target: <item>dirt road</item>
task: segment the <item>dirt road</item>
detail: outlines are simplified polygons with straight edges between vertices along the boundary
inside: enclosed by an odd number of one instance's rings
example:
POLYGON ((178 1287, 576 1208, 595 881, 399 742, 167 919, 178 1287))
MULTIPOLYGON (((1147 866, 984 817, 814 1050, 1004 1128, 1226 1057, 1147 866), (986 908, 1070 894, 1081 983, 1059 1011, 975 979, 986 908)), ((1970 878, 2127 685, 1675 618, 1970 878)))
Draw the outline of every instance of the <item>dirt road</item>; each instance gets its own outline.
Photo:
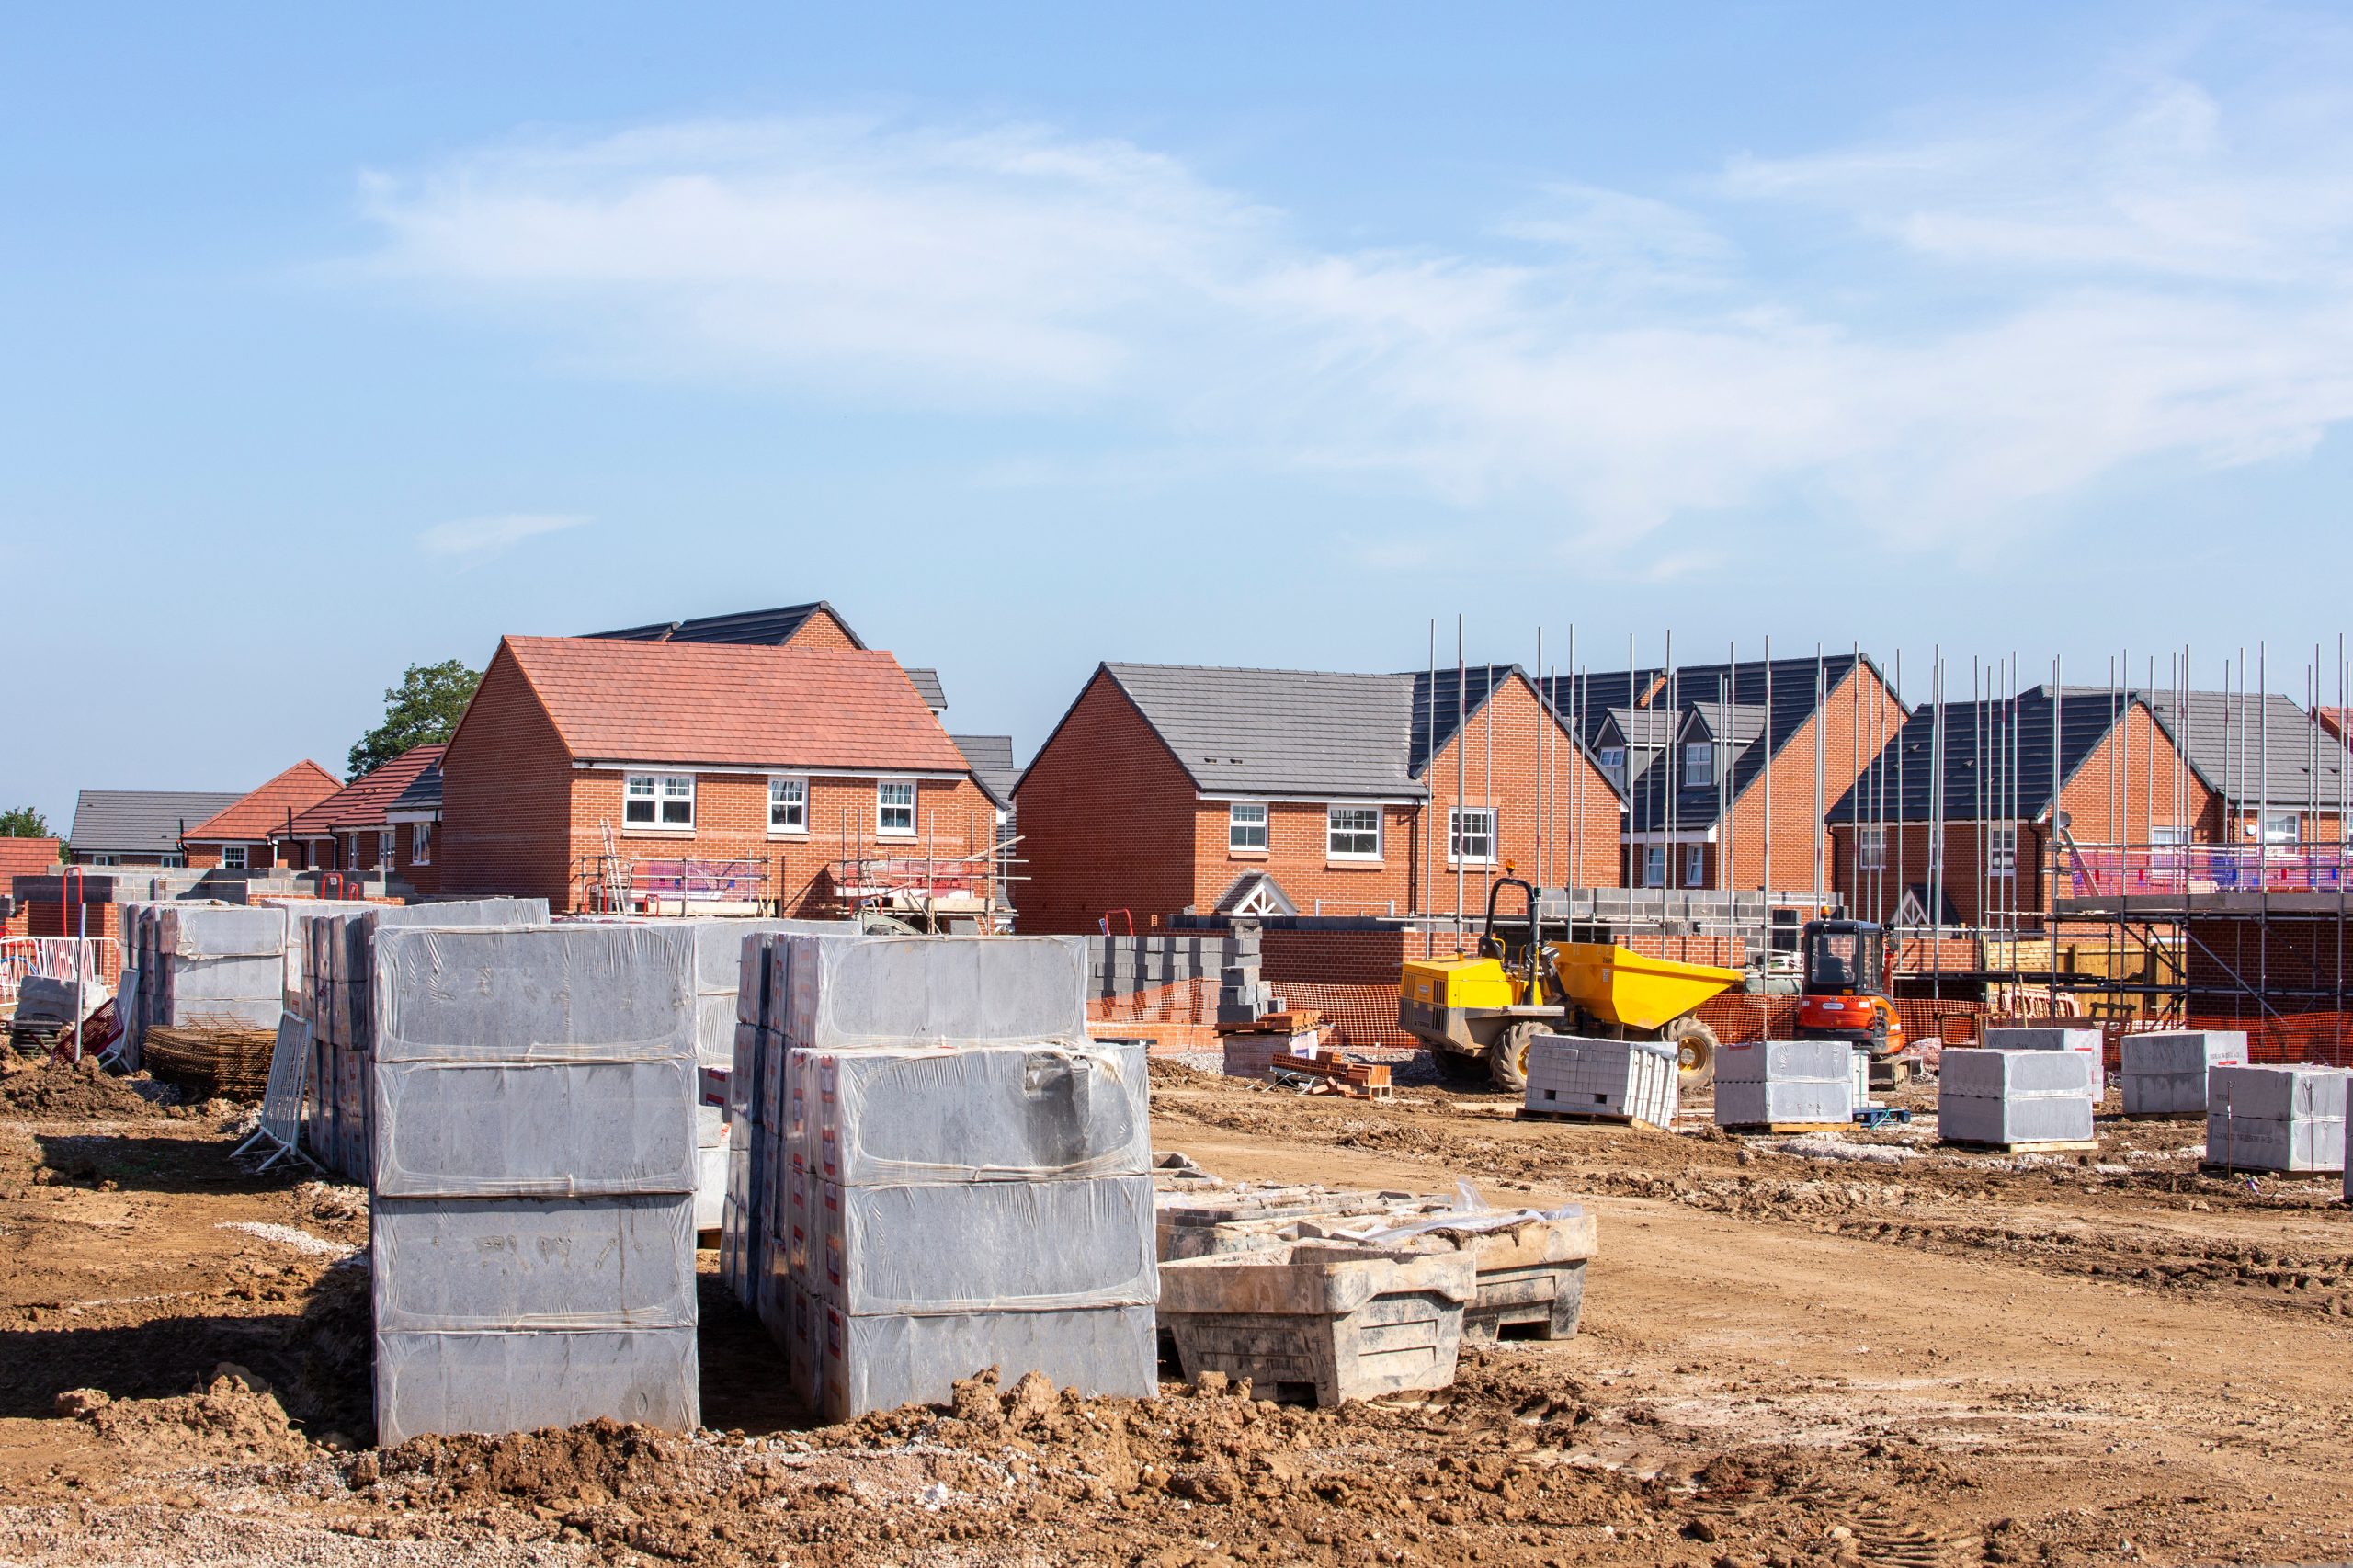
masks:
POLYGON ((366 1230, 351 1190, 240 1176, 217 1119, 0 1119, 0 1562, 755 1561, 766 1563, 1389 1562, 1621 1563, 2314 1562, 2353 1557, 2346 1505, 2353 1406, 2353 1222, 2323 1182, 2232 1183, 2197 1175, 2191 1129, 2110 1126, 2086 1165, 1941 1156, 1899 1136, 1789 1153, 1727 1140, 1510 1122, 1493 1100, 1418 1091, 1395 1108, 1302 1098, 1172 1073, 1155 1086, 1155 1139, 1230 1178, 1446 1188, 1469 1175, 1495 1199, 1591 1202, 1603 1219, 1583 1335, 1564 1345, 1508 1344, 1470 1361, 1449 1393, 1313 1414, 1172 1386, 1159 1403, 1069 1401, 1048 1389, 967 1389, 953 1411, 906 1411, 812 1432, 778 1392, 766 1340, 717 1290, 705 1290, 705 1419, 739 1434, 666 1438, 619 1429, 364 1450, 364 1273, 339 1257, 366 1230))

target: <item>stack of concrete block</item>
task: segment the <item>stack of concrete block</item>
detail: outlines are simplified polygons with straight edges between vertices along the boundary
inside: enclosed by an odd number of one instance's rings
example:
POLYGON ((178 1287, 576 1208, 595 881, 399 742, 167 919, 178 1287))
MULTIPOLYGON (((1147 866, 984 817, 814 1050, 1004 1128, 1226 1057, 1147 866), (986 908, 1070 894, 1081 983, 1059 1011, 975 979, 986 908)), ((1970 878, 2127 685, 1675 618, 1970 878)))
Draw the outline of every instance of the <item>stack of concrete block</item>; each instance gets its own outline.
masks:
POLYGON ((410 927, 483 928, 546 923, 549 912, 545 899, 494 898, 402 906, 351 902, 329 911, 304 911, 291 917, 301 938, 295 1010, 311 1028, 313 1052, 303 1120, 305 1145, 327 1169, 356 1183, 368 1179, 372 1096, 369 1072, 375 1028, 372 999, 376 948, 381 931, 410 927))
POLYGON ((1678 1061, 1675 1049, 1661 1042, 1614 1040, 1560 1035, 1539 1035, 1529 1046, 1523 1114, 1633 1121, 1665 1129, 1672 1124, 1678 1102, 1678 1061))
POLYGON ((1214 979, 1218 986, 1217 1023, 1247 1022, 1280 1006, 1271 990, 1261 982, 1261 934, 1254 928, 1223 933, 1194 935, 1097 937, 1086 938, 1088 960, 1088 995, 1106 1001, 1120 1001, 1143 993, 1214 979))
POLYGON ((2124 1035, 2120 1043, 2123 1112, 2128 1116, 2204 1116, 2208 1108, 2209 1074, 2213 1067, 2243 1064, 2248 1060, 2245 1031, 2191 1030, 2124 1035))
POLYGON ((1718 1126, 1766 1126, 1793 1124, 1850 1123, 1855 1107, 1855 1074, 1852 1048, 1844 1040, 1768 1040, 1726 1044, 1716 1056, 1714 1119, 1718 1126))
POLYGON ((1941 1057, 1938 1108, 1940 1137, 1944 1142, 2000 1146, 2084 1142, 2092 1139, 2094 1109, 2102 1086, 2096 1056, 2070 1049, 1946 1049, 1941 1057))
POLYGON ((1085 1035, 1086 949, 1076 938, 787 937, 770 939, 756 975, 747 955, 741 1047, 730 1075, 742 1131, 732 1142, 723 1267, 782 1345, 801 1397, 829 1420, 909 1402, 945 1402, 955 1381, 993 1365, 1008 1380, 1032 1369, 1093 1393, 1149 1395, 1155 1386, 1153 1303, 1156 1299, 1144 1050, 1137 1043, 1090 1042, 1085 1035))
POLYGON ((2315 1066, 2217 1065, 2210 1070, 2207 1109, 2206 1164, 2227 1169, 2288 1172, 2333 1172, 2345 1168, 2347 1073, 2342 1069, 2315 1066))
POLYGON ((1984 1030, 1984 1049, 2021 1051, 2065 1051, 2086 1055, 2092 1063, 2092 1078, 2096 1096, 2104 1087, 2104 1036, 2100 1028, 2071 1027, 1996 1027, 1984 1030))
POLYGON ((196 1028, 274 1028, 284 1006, 287 917, 281 908, 165 903, 153 909, 153 948, 140 967, 152 971, 151 1006, 145 1024, 196 1028))
POLYGON ((699 1421, 694 1234, 696 1028, 693 939, 685 930, 579 925, 481 928, 391 926, 375 932, 370 951, 371 1264, 377 1440, 387 1447, 424 1433, 517 1431, 606 1418, 690 1431, 699 1421))

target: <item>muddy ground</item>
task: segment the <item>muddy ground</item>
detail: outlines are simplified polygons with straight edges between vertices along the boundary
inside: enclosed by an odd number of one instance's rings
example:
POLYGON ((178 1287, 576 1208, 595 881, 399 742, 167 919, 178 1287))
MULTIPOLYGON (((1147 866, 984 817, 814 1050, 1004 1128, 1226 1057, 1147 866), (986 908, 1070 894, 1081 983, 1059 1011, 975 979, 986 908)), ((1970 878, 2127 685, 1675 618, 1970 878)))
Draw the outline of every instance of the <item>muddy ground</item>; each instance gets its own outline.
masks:
POLYGON ((1927 1125, 1853 1138, 1732 1141, 1698 1123, 1676 1135, 1515 1121, 1499 1097, 1414 1088, 1390 1107, 1316 1098, 1156 1069, 1155 1139, 1229 1177, 1446 1189, 1466 1176, 1498 1201, 1588 1201, 1602 1218, 1583 1333, 1566 1344, 1508 1343, 1472 1357, 1448 1392, 1313 1413, 1171 1382, 1159 1402, 1078 1401, 1037 1384, 968 1384, 954 1403, 813 1430, 786 1395, 775 1352, 706 1277, 704 1431, 689 1438, 620 1428, 368 1448, 363 1201, 355 1190, 233 1165, 239 1107, 167 1107, 121 1087, 0 1076, 0 1563, 709 1562, 722 1563, 1859 1563, 2319 1562, 2352 1557, 2353 1224, 2329 1179, 2244 1181, 2199 1175, 2196 1124, 2102 1122, 2097 1153, 2023 1161, 1937 1152, 1927 1125))

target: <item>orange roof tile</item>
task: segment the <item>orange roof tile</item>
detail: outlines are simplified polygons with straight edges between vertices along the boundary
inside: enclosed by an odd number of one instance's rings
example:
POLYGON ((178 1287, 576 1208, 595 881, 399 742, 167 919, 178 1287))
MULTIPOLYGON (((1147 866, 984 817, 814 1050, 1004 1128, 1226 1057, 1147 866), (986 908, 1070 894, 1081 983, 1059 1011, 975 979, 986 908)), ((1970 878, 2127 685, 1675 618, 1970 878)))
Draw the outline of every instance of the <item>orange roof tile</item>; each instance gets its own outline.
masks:
POLYGON ((417 775, 442 756, 447 745, 437 743, 411 748, 296 816, 290 830, 281 819, 274 833, 277 837, 323 836, 335 832, 386 825, 386 810, 417 775))
POLYGON ((509 636, 502 646, 528 679, 574 759, 712 766, 831 767, 965 773, 969 766, 893 656, 887 652, 509 636))
POLYGON ((319 765, 307 759, 290 767, 208 820, 188 830, 182 837, 190 842, 266 841, 273 829, 281 828, 290 814, 301 814, 341 790, 341 781, 319 765))

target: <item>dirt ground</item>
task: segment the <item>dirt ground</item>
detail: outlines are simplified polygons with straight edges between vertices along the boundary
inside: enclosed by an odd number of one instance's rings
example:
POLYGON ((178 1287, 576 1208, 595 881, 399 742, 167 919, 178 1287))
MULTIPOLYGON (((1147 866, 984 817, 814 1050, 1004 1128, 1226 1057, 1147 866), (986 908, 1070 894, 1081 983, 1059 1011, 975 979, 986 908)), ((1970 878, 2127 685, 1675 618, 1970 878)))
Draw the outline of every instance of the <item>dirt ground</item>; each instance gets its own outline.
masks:
POLYGON ((1517 1121, 1501 1097, 1417 1087, 1377 1107, 1155 1069, 1155 1140, 1227 1177, 1446 1190, 1466 1176, 1495 1201, 1588 1202, 1601 1218, 1580 1336, 1470 1353, 1451 1391, 1314 1413, 1168 1382, 1159 1402, 1081 1401, 1041 1385, 975 1380, 949 1408, 904 1410, 813 1430, 784 1392, 777 1353, 707 1276, 703 1300, 705 1431, 688 1437, 619 1427, 367 1448, 364 1202, 357 1190, 233 1165, 239 1107, 168 1108, 108 1087, 0 1076, 0 1563, 563 1563, 659 1560, 809 1564, 1646 1563, 2311 1562, 2352 1557, 2353 1224, 2331 1179, 2221 1179, 2198 1174, 2196 1124, 2102 1122, 2097 1153, 2019 1160, 1937 1151, 1927 1125, 1871 1135, 1733 1141, 1699 1121, 1673 1134, 1517 1121))

